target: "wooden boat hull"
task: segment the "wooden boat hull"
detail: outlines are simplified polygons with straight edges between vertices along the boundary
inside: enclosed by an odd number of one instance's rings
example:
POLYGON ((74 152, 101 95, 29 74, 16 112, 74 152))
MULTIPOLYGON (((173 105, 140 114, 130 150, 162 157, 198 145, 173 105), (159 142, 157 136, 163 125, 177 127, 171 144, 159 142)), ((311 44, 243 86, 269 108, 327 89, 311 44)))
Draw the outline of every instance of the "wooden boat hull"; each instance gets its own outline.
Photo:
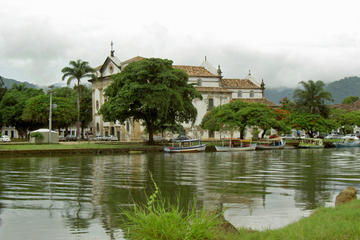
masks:
POLYGON ((244 147, 229 147, 215 146, 216 150, 216 151, 221 152, 231 152, 248 151, 252 151, 256 149, 256 144, 251 144, 250 146, 244 147))
POLYGON ((256 149, 259 150, 268 150, 279 149, 283 149, 285 146, 285 142, 284 144, 276 146, 268 145, 261 145, 261 144, 256 146, 256 149))
POLYGON ((310 149, 319 148, 324 148, 324 145, 298 145, 298 148, 307 149, 312 148, 310 149))
POLYGON ((164 152, 170 153, 174 153, 191 152, 201 152, 205 151, 206 147, 206 144, 199 144, 201 145, 196 145, 188 147, 164 147, 164 152))

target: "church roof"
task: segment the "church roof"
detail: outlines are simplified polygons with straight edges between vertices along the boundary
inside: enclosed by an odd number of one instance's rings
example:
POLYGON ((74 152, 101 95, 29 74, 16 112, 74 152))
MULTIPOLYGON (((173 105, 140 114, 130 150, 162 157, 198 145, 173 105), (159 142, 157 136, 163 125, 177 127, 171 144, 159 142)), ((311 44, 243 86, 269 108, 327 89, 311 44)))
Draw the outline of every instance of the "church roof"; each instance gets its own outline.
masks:
POLYGON ((260 86, 259 86, 250 80, 248 79, 222 79, 221 82, 222 87, 226 88, 230 88, 235 89, 233 88, 240 89, 260 89, 260 86))
POLYGON ((218 87, 195 87, 196 90, 200 92, 213 92, 228 93, 232 93, 232 92, 226 89, 218 87))
POLYGON ((140 56, 136 56, 136 57, 131 58, 122 62, 121 61, 121 65, 125 65, 133 62, 139 61, 145 59, 145 58, 140 56))
POLYGON ((279 107, 278 105, 272 102, 265 98, 238 98, 240 99, 236 99, 234 100, 239 100, 249 103, 257 103, 264 104, 270 107, 279 107))
POLYGON ((178 69, 184 70, 190 77, 218 77, 218 76, 212 73, 205 68, 206 67, 200 66, 196 66, 178 65, 173 65, 173 68, 178 69))

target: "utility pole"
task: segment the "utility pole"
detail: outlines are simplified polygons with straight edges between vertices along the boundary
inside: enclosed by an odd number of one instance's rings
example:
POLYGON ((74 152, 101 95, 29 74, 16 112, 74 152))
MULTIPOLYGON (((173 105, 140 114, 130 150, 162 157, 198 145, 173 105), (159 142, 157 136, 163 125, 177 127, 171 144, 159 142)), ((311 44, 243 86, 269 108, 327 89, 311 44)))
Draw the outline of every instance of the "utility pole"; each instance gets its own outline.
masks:
POLYGON ((52 89, 54 86, 52 85, 50 86, 49 87, 50 100, 49 111, 49 126, 48 139, 48 143, 50 143, 51 137, 52 121, 52 89))

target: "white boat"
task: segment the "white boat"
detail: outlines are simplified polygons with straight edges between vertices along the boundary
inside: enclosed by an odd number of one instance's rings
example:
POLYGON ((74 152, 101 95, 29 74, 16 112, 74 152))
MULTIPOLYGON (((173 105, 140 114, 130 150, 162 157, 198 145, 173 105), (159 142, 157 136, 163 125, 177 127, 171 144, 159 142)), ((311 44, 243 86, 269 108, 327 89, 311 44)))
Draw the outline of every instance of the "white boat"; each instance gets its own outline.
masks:
POLYGON ((256 148, 256 143, 252 143, 251 140, 245 140, 235 138, 231 138, 227 139, 222 139, 222 146, 215 146, 217 152, 229 152, 248 151, 255 150, 256 148))
POLYGON ((338 142, 332 143, 334 144, 336 148, 349 147, 360 147, 360 139, 358 137, 350 135, 348 137, 348 135, 344 137, 338 142))
POLYGON ((173 139, 172 142, 172 146, 165 146, 164 148, 164 152, 172 153, 189 152, 200 152, 205 151, 206 147, 206 144, 202 144, 200 140, 201 139, 173 139))
POLYGON ((263 150, 279 149, 283 149, 285 146, 286 142, 281 138, 271 138, 273 139, 269 139, 258 142, 256 146, 256 149, 263 150))

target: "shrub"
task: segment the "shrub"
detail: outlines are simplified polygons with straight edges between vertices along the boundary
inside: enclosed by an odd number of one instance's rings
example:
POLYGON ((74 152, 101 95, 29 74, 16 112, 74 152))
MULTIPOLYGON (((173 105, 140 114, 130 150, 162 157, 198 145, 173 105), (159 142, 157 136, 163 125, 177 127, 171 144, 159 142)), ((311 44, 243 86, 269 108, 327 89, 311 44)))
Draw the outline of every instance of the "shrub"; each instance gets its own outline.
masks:
POLYGON ((37 138, 35 139, 40 140, 44 139, 44 137, 41 133, 37 132, 32 132, 31 134, 30 132, 30 137, 37 138))
POLYGON ((136 240, 151 240, 155 239, 162 240, 166 239, 177 240, 191 240, 216 239, 216 235, 218 234, 217 228, 220 224, 219 215, 207 212, 203 209, 199 211, 197 210, 195 200, 192 206, 185 209, 180 208, 180 201, 178 200, 176 205, 171 205, 169 201, 158 199, 159 194, 159 190, 155 183, 155 192, 149 197, 146 205, 134 206, 133 210, 127 211, 124 212, 127 222, 128 233, 130 238, 136 240))

